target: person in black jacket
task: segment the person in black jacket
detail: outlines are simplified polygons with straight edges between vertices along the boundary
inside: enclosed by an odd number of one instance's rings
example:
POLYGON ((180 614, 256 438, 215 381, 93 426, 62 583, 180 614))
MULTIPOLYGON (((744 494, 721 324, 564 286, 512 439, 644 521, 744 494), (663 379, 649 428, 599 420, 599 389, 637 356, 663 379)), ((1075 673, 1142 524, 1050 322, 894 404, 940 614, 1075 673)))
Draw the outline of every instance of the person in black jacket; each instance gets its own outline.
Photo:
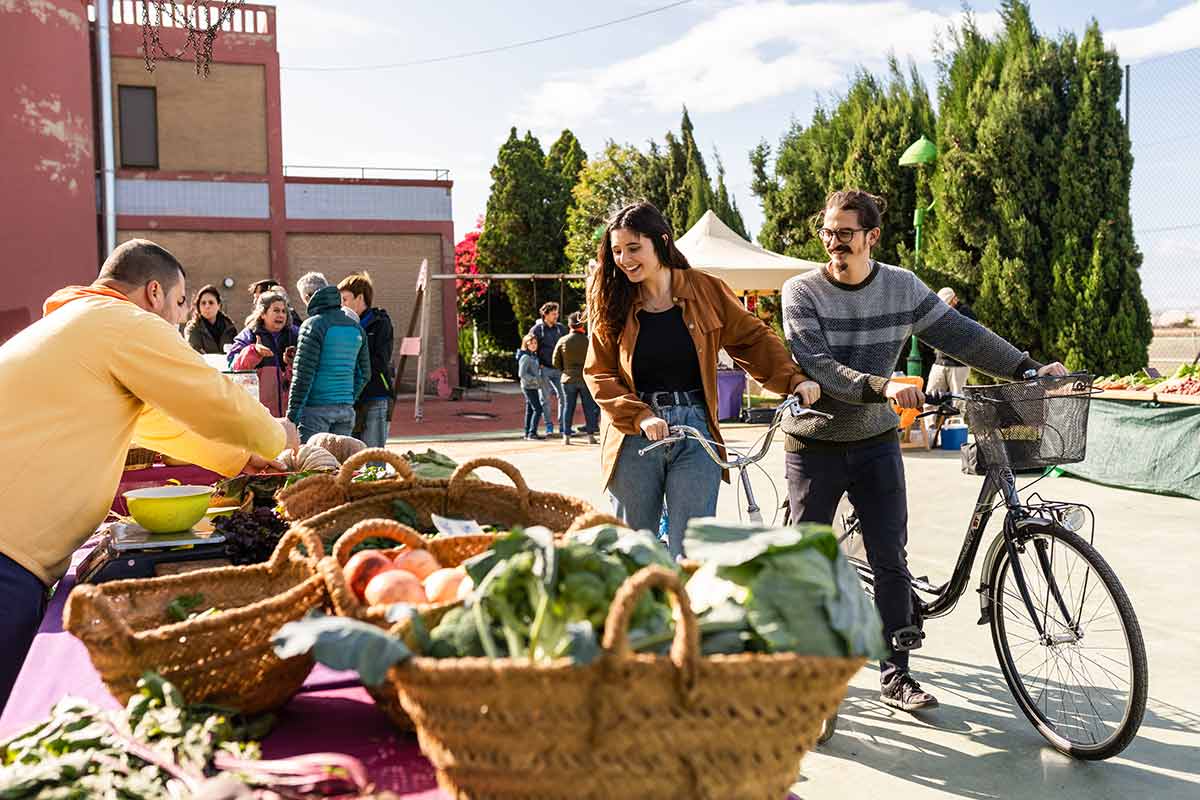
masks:
POLYGON ((205 285, 196 294, 192 304, 193 308, 191 317, 184 330, 185 337, 193 349, 202 354, 214 354, 225 355, 227 347, 232 348, 238 330, 232 320, 221 310, 222 298, 217 288, 212 285, 205 285))
POLYGON ((370 447, 386 447, 388 434, 389 405, 393 400, 392 373, 391 365, 394 337, 393 326, 387 311, 372 305, 374 297, 373 282, 366 271, 346 277, 338 285, 343 306, 356 313, 367 340, 371 369, 369 380, 356 405, 357 416, 361 423, 361 439, 370 447))
POLYGON ((553 365, 553 355, 559 340, 568 334, 568 328, 558 321, 560 313, 559 303, 547 302, 540 307, 541 319, 534 324, 527 335, 533 335, 538 343, 537 356, 542 369, 543 383, 543 403, 546 420, 546 432, 548 436, 554 434, 553 419, 560 418, 561 431, 565 434, 570 434, 570 422, 561 420, 565 410, 565 396, 561 383, 562 372, 553 365), (552 394, 557 399, 557 413, 551 417, 549 399, 552 394))

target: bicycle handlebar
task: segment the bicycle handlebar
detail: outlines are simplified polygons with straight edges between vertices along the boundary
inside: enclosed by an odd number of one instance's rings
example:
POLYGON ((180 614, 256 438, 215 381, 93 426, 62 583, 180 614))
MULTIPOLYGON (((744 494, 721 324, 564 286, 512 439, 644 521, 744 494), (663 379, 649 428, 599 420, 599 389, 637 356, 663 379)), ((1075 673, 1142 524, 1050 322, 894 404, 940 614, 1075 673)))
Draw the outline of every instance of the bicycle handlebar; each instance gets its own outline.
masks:
MULTIPOLYGON (((790 412, 794 417, 807 416, 820 416, 827 419, 832 419, 834 415, 812 409, 803 405, 798 397, 790 396, 778 406, 757 453, 744 456, 738 455, 732 460, 721 459, 714 448, 715 443, 708 439, 696 428, 684 425, 670 426, 667 437, 638 450, 639 456, 643 456, 648 452, 661 446, 691 438, 697 441, 713 461, 724 469, 737 469, 759 461, 765 456, 771 445, 775 431, 781 423, 784 414, 790 412)), ((732 450, 726 446, 727 451, 732 450)))

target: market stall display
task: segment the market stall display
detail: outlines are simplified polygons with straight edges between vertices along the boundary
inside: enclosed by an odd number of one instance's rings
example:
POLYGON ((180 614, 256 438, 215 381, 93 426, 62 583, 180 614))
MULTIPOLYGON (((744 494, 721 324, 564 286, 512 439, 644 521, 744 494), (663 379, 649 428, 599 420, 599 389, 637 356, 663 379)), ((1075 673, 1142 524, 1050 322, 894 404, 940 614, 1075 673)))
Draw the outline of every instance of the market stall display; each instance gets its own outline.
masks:
POLYGON ((67 600, 63 618, 64 627, 86 644, 92 662, 112 694, 123 702, 136 693, 138 681, 146 671, 156 671, 177 686, 189 703, 210 702, 250 713, 281 707, 299 688, 313 666, 310 658, 279 659, 269 646, 273 630, 327 604, 327 592, 315 564, 325 554, 319 539, 302 529, 284 535, 270 560, 264 564, 206 569, 171 576, 76 586, 67 600), (213 613, 180 616, 189 606, 213 613))
POLYGON ((354 619, 312 618, 284 627, 276 641, 281 656, 310 652, 323 664, 357 669, 365 684, 390 683, 416 724, 421 747, 437 768, 439 785, 456 796, 519 797, 574 797, 785 796, 799 761, 841 699, 850 678, 866 658, 883 652, 880 620, 826 526, 780 529, 713 527, 697 531, 690 545, 711 557, 684 589, 682 573, 651 535, 602 525, 557 542, 548 530, 535 528, 500 535, 491 549, 464 563, 476 586, 461 606, 420 613, 400 604, 390 612, 399 623, 388 632, 354 619))

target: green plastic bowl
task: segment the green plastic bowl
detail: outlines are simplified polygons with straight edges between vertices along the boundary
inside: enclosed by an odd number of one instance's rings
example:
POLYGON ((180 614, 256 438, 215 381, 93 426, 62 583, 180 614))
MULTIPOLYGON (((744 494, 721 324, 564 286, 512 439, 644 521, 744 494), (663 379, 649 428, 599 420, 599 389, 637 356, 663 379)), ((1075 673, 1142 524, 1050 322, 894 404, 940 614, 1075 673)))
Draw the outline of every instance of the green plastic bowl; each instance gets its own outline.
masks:
POLYGON ((170 533, 189 530, 206 515, 214 488, 206 486, 170 485, 132 490, 124 493, 130 514, 139 525, 153 533, 170 533))

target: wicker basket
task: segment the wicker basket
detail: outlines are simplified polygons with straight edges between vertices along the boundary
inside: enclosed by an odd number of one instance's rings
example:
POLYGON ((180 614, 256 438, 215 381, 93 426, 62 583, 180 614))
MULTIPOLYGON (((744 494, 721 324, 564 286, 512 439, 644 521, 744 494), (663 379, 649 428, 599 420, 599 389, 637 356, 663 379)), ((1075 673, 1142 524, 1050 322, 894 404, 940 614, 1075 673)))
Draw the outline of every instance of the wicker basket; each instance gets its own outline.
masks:
POLYGON ((392 519, 392 501, 403 500, 415 510, 421 527, 433 528, 432 514, 504 527, 542 525, 558 534, 613 520, 582 499, 555 493, 530 490, 519 470, 507 461, 490 458, 476 459, 459 466, 450 479, 421 479, 415 477, 406 461, 392 451, 373 449, 360 452, 346 461, 338 474, 309 477, 280 492, 277 497, 287 519, 300 522, 330 543, 357 522, 374 518, 392 519), (356 470, 367 463, 380 461, 392 464, 398 472, 397 479, 354 484, 351 480, 356 470), (477 480, 470 473, 484 467, 493 467, 505 473, 514 484, 510 486, 477 480))
MULTIPOLYGON (((392 539, 403 547, 428 549, 443 567, 456 567, 467 559, 490 548, 495 537, 491 534, 427 539, 411 528, 389 520, 375 519, 358 523, 338 539, 332 556, 321 559, 319 568, 325 580, 333 610, 339 615, 359 619, 388 629, 393 625, 385 618, 389 606, 368 606, 360 602, 345 580, 342 569, 349 559, 353 548, 369 538, 376 537, 392 539)), ((366 687, 380 708, 399 729, 407 731, 414 729, 411 719, 402 708, 394 686, 385 682, 377 687, 366 687)), ((443 611, 455 604, 447 603, 440 606, 427 606, 422 609, 426 624, 433 625, 440 619, 439 608, 443 611)), ((401 548, 380 551, 391 557, 398 555, 401 548)))
POLYGON ((323 552, 321 541, 304 530, 293 530, 284 535, 269 562, 250 566, 213 568, 157 578, 116 581, 100 585, 79 585, 69 595, 64 614, 64 627, 85 643, 94 666, 112 694, 124 704, 133 693, 143 672, 152 669, 177 686, 189 703, 208 702, 250 713, 281 707, 300 687, 312 668, 312 659, 303 657, 281 660, 272 652, 271 637, 284 623, 300 619, 311 610, 326 606, 327 592, 316 565, 323 552), (221 609, 220 613, 199 619, 170 624, 165 609, 174 598, 202 593, 205 604, 221 609), (308 555, 301 555, 295 548, 303 543, 308 555))
POLYGON ((824 720, 837 709, 850 679, 866 659, 813 657, 790 654, 748 654, 700 657, 698 625, 679 577, 660 567, 648 567, 629 579, 616 596, 605 625, 604 655, 588 667, 565 662, 543 665, 508 660, 415 658, 389 671, 388 681, 396 686, 403 706, 415 721, 422 750, 436 767, 440 786, 456 798, 758 798, 780 800, 796 780, 801 756, 814 745, 824 720), (677 633, 669 657, 630 653, 626 630, 638 597, 650 588, 662 588, 674 595, 677 633))
POLYGON ((159 454, 154 450, 138 447, 130 447, 127 452, 124 468, 125 471, 146 469, 153 466, 159 454))

